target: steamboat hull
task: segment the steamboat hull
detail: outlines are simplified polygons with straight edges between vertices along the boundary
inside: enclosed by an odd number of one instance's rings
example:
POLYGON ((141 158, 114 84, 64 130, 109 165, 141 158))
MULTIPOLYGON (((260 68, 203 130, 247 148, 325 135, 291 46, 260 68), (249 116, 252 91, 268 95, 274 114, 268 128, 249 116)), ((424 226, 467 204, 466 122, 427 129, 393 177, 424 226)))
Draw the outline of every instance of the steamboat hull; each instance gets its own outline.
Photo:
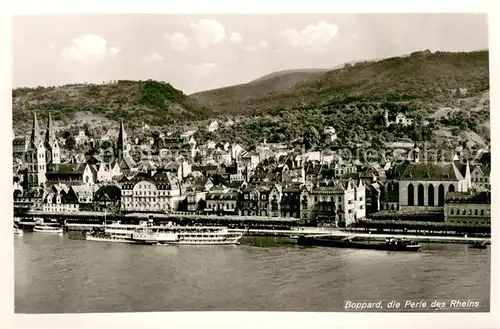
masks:
POLYGON ((119 243, 126 243, 137 244, 138 242, 132 239, 121 238, 105 237, 86 236, 85 239, 88 241, 108 242, 119 243))
POLYGON ((200 238, 195 239, 191 238, 164 239, 141 238, 133 237, 134 241, 138 243, 153 245, 234 245, 239 244, 239 240, 241 239, 241 235, 237 237, 219 238, 206 239, 200 238))
POLYGON ((237 240, 231 241, 227 240, 229 241, 204 241, 200 242, 196 241, 166 241, 156 242, 150 241, 138 242, 141 243, 153 245, 208 245, 238 245, 241 243, 237 240))
POLYGON ((318 238, 299 236, 297 239, 297 244, 307 246, 313 246, 332 247, 339 248, 362 249, 376 250, 391 251, 397 251, 416 252, 420 251, 421 247, 420 245, 407 245, 401 244, 401 245, 376 242, 363 242, 335 240, 326 238, 318 238))
POLYGON ((43 229, 39 229, 35 227, 33 230, 33 232, 41 233, 52 234, 62 234, 64 233, 63 229, 55 229, 51 230, 43 229))

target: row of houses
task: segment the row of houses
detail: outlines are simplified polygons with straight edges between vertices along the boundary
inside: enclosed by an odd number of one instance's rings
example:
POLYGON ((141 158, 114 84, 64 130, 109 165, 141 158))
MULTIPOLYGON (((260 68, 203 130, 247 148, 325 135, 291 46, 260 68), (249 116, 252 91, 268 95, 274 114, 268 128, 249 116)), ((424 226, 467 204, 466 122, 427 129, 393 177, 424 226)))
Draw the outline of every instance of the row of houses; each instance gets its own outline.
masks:
MULTIPOLYGON (((133 148, 121 123, 116 142, 110 142, 103 152, 90 155, 75 154, 66 163, 60 163, 60 150, 50 128, 50 116, 46 137, 41 139, 35 117, 27 150, 23 154, 23 163, 16 168, 14 178, 14 191, 17 205, 22 208, 36 203, 44 209, 78 211, 80 207, 95 207, 94 201, 101 202, 104 197, 100 189, 112 186, 119 191, 109 200, 119 211, 169 211, 178 210, 202 213, 237 214, 249 216, 294 217, 313 223, 318 222, 345 225, 382 211, 397 213, 418 212, 446 212, 446 202, 452 197, 475 202, 479 199, 471 196, 491 190, 489 179, 491 164, 488 153, 470 161, 429 162, 420 160, 418 147, 409 142, 391 147, 401 149, 408 154, 407 161, 398 165, 384 159, 378 163, 362 163, 358 160, 346 161, 337 153, 330 150, 311 152, 289 149, 286 144, 264 142, 251 152, 247 152, 240 145, 226 143, 198 147, 191 132, 158 136, 156 141, 157 157, 149 153, 137 163, 129 155, 133 148), (201 161, 195 161, 192 155, 193 146, 201 155, 201 161), (178 149, 178 153, 160 154, 165 149, 170 151, 178 149), (100 199, 93 198, 96 193, 100 195, 100 199)), ((489 217, 488 209, 470 208, 477 209, 477 216, 489 217)), ((461 209, 460 216, 476 216, 476 210, 466 211, 464 215, 461 209)), ((334 136, 336 131, 332 128, 328 134, 334 136)), ((457 210, 453 208, 453 214, 446 214, 456 216, 457 210)))

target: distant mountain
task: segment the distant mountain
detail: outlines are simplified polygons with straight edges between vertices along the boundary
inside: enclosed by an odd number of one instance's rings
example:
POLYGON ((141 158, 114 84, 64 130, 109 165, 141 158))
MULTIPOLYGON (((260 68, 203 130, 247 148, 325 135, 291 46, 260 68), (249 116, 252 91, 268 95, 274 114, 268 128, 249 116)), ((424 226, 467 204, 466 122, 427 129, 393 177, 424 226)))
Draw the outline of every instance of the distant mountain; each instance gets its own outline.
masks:
POLYGON ((128 121, 132 118, 136 118, 136 121, 152 125, 161 125, 187 121, 202 120, 212 116, 212 111, 173 87, 169 83, 153 81, 135 81, 122 80, 111 83, 103 84, 76 84, 57 87, 17 88, 12 91, 13 111, 13 125, 16 130, 25 130, 31 122, 32 112, 36 110, 43 118, 49 110, 53 120, 69 123, 77 119, 82 119, 82 112, 87 118, 93 116, 117 122, 121 119, 128 121))
POLYGON ((233 115, 266 113, 278 107, 289 108, 300 106, 320 106, 333 102, 372 102, 420 100, 424 102, 446 102, 457 88, 466 88, 469 95, 489 89, 489 51, 459 52, 431 52, 427 50, 417 52, 404 56, 372 61, 358 62, 325 72, 321 70, 305 71, 297 70, 277 72, 244 84, 200 92, 190 96, 220 114, 233 115))
MULTIPOLYGON (((220 88, 191 94, 190 97, 211 108, 218 113, 226 114, 225 108, 231 108, 231 104, 238 104, 250 102, 257 95, 261 95, 286 92, 293 89, 297 84, 306 82, 313 81, 326 72, 328 72, 328 69, 306 69, 302 70, 290 70, 275 72, 259 78, 244 84, 220 88)), ((244 112, 238 112, 240 115, 244 112)))
POLYGON ((322 73, 328 72, 330 69, 313 68, 311 69, 296 69, 284 70, 271 73, 251 81, 250 83, 254 83, 256 82, 268 80, 274 78, 286 76, 289 77, 294 75, 307 77, 308 76, 315 76, 322 73))

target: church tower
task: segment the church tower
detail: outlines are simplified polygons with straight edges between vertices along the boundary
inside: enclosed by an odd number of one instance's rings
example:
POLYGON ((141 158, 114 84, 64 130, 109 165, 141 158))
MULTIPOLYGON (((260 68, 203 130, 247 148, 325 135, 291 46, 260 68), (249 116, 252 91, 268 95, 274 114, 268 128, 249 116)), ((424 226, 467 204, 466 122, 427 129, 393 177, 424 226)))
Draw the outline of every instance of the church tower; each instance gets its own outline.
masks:
POLYGON ((123 120, 121 120, 120 125, 120 127, 118 135, 118 139, 116 145, 116 154, 118 163, 120 163, 123 159, 127 151, 127 147, 126 142, 127 136, 124 127, 123 120))
POLYGON ((45 159, 47 164, 60 164, 60 148, 54 132, 50 114, 49 112, 48 119, 47 128, 44 141, 45 153, 46 154, 45 159))
POLYGON ((36 112, 34 113, 33 122, 31 136, 25 159, 27 166, 26 179, 25 177, 26 186, 28 189, 40 187, 42 185, 46 182, 46 154, 43 140, 40 139, 40 132, 36 112))

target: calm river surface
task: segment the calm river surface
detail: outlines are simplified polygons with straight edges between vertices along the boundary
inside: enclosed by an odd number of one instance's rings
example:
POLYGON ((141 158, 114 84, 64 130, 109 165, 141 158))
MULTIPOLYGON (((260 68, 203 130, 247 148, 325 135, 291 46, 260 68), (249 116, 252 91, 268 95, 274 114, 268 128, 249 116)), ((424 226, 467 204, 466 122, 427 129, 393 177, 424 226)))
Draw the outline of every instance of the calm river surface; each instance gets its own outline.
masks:
POLYGON ((240 246, 148 246, 86 241, 79 238, 79 234, 74 232, 61 236, 26 232, 21 236, 14 236, 15 268, 15 313, 137 312, 156 311, 344 311, 344 301, 389 300, 478 299, 482 301, 477 311, 489 311, 490 269, 490 250, 473 249, 466 245, 436 244, 424 245, 421 253, 404 253, 312 247, 301 247, 288 243, 282 238, 244 238, 240 246))

